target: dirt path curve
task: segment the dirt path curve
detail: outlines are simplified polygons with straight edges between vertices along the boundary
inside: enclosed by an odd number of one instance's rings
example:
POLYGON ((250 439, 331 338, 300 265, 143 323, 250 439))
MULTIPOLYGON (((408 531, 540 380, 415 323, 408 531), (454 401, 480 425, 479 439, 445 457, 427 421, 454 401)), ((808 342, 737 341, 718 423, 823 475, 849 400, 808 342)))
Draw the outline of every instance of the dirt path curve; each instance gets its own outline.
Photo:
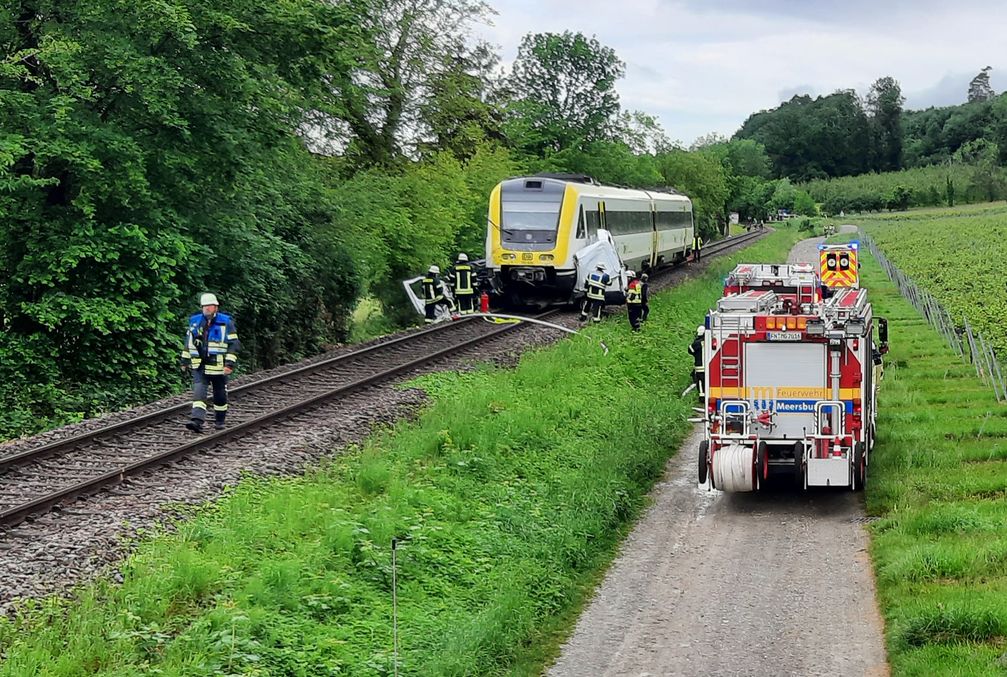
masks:
MULTIPOLYGON (((839 490, 799 492, 786 488, 752 494, 723 494, 696 484, 697 450, 701 435, 697 429, 669 463, 664 478, 652 493, 653 505, 635 527, 549 674, 557 676, 758 675, 888 675, 888 670, 867 547, 861 494, 839 490)), ((797 244, 790 261, 816 261, 818 238, 797 244)))

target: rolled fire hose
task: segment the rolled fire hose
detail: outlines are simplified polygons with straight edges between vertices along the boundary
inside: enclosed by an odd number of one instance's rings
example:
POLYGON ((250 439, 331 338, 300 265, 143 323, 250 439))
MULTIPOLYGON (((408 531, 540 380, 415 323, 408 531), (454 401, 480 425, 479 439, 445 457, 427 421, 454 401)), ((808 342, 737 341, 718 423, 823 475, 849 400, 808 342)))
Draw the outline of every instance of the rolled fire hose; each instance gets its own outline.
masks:
POLYGON ((714 484, 717 489, 726 492, 747 492, 755 490, 754 455, 754 448, 739 444, 732 445, 720 448, 714 453, 712 467, 714 484))

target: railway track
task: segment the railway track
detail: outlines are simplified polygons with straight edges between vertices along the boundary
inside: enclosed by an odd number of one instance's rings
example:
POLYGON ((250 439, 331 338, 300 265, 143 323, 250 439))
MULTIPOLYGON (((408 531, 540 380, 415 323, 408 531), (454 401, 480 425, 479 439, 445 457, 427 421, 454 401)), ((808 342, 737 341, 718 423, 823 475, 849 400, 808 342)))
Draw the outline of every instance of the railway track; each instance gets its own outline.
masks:
MULTIPOLYGON (((234 387, 229 392, 233 403, 240 405, 232 409, 228 429, 194 436, 181 426, 191 405, 187 403, 171 406, 134 418, 5 456, 0 457, 0 526, 7 527, 137 474, 271 424, 334 399, 408 373, 516 329, 524 324, 491 325, 477 317, 442 323, 377 344, 234 387)), ((703 250, 707 257, 730 251, 762 235, 759 231, 713 243, 703 250)), ((563 312, 554 308, 533 317, 540 320, 563 312)))

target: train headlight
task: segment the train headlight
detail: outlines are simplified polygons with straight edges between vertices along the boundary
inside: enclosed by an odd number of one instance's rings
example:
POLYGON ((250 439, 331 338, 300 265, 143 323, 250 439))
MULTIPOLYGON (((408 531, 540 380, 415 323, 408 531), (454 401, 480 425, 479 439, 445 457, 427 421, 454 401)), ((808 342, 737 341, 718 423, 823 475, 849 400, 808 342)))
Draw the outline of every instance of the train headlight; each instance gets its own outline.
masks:
POLYGON ((503 253, 501 257, 504 260, 513 260, 517 259, 516 254, 510 253, 503 253))

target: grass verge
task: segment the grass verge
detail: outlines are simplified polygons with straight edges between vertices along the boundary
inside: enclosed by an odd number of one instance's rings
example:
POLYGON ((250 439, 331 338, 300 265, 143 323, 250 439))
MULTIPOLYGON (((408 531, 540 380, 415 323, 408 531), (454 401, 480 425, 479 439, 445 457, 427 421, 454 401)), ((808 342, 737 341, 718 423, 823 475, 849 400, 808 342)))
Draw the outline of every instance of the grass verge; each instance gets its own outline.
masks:
POLYGON ((891 345, 879 405, 878 446, 872 461, 867 491, 868 512, 881 518, 872 524, 872 551, 882 612, 886 620, 886 640, 893 671, 897 675, 994 675, 1007 673, 1007 448, 1007 407, 997 403, 991 391, 976 379, 974 369, 960 360, 902 297, 873 260, 864 253, 861 279, 870 290, 876 314, 890 319, 891 345))
POLYGON ((253 674, 264 675, 383 675, 392 673, 392 538, 396 539, 401 674, 458 675, 537 674, 555 651, 591 587, 614 555, 619 539, 645 503, 647 493, 685 432, 692 399, 680 399, 692 366, 686 350, 697 322, 721 292, 721 276, 738 260, 783 260, 797 234, 784 229, 732 258, 714 260, 705 274, 653 299, 650 325, 633 335, 623 317, 613 319, 575 339, 523 356, 517 368, 436 374, 421 379, 433 401, 417 421, 401 423, 302 478, 247 480, 170 533, 143 543, 126 565, 121 586, 102 581, 84 587, 71 602, 54 599, 25 607, 16 619, 0 622, 1 675, 253 674), (600 338, 611 348, 607 356, 597 347, 600 338))

